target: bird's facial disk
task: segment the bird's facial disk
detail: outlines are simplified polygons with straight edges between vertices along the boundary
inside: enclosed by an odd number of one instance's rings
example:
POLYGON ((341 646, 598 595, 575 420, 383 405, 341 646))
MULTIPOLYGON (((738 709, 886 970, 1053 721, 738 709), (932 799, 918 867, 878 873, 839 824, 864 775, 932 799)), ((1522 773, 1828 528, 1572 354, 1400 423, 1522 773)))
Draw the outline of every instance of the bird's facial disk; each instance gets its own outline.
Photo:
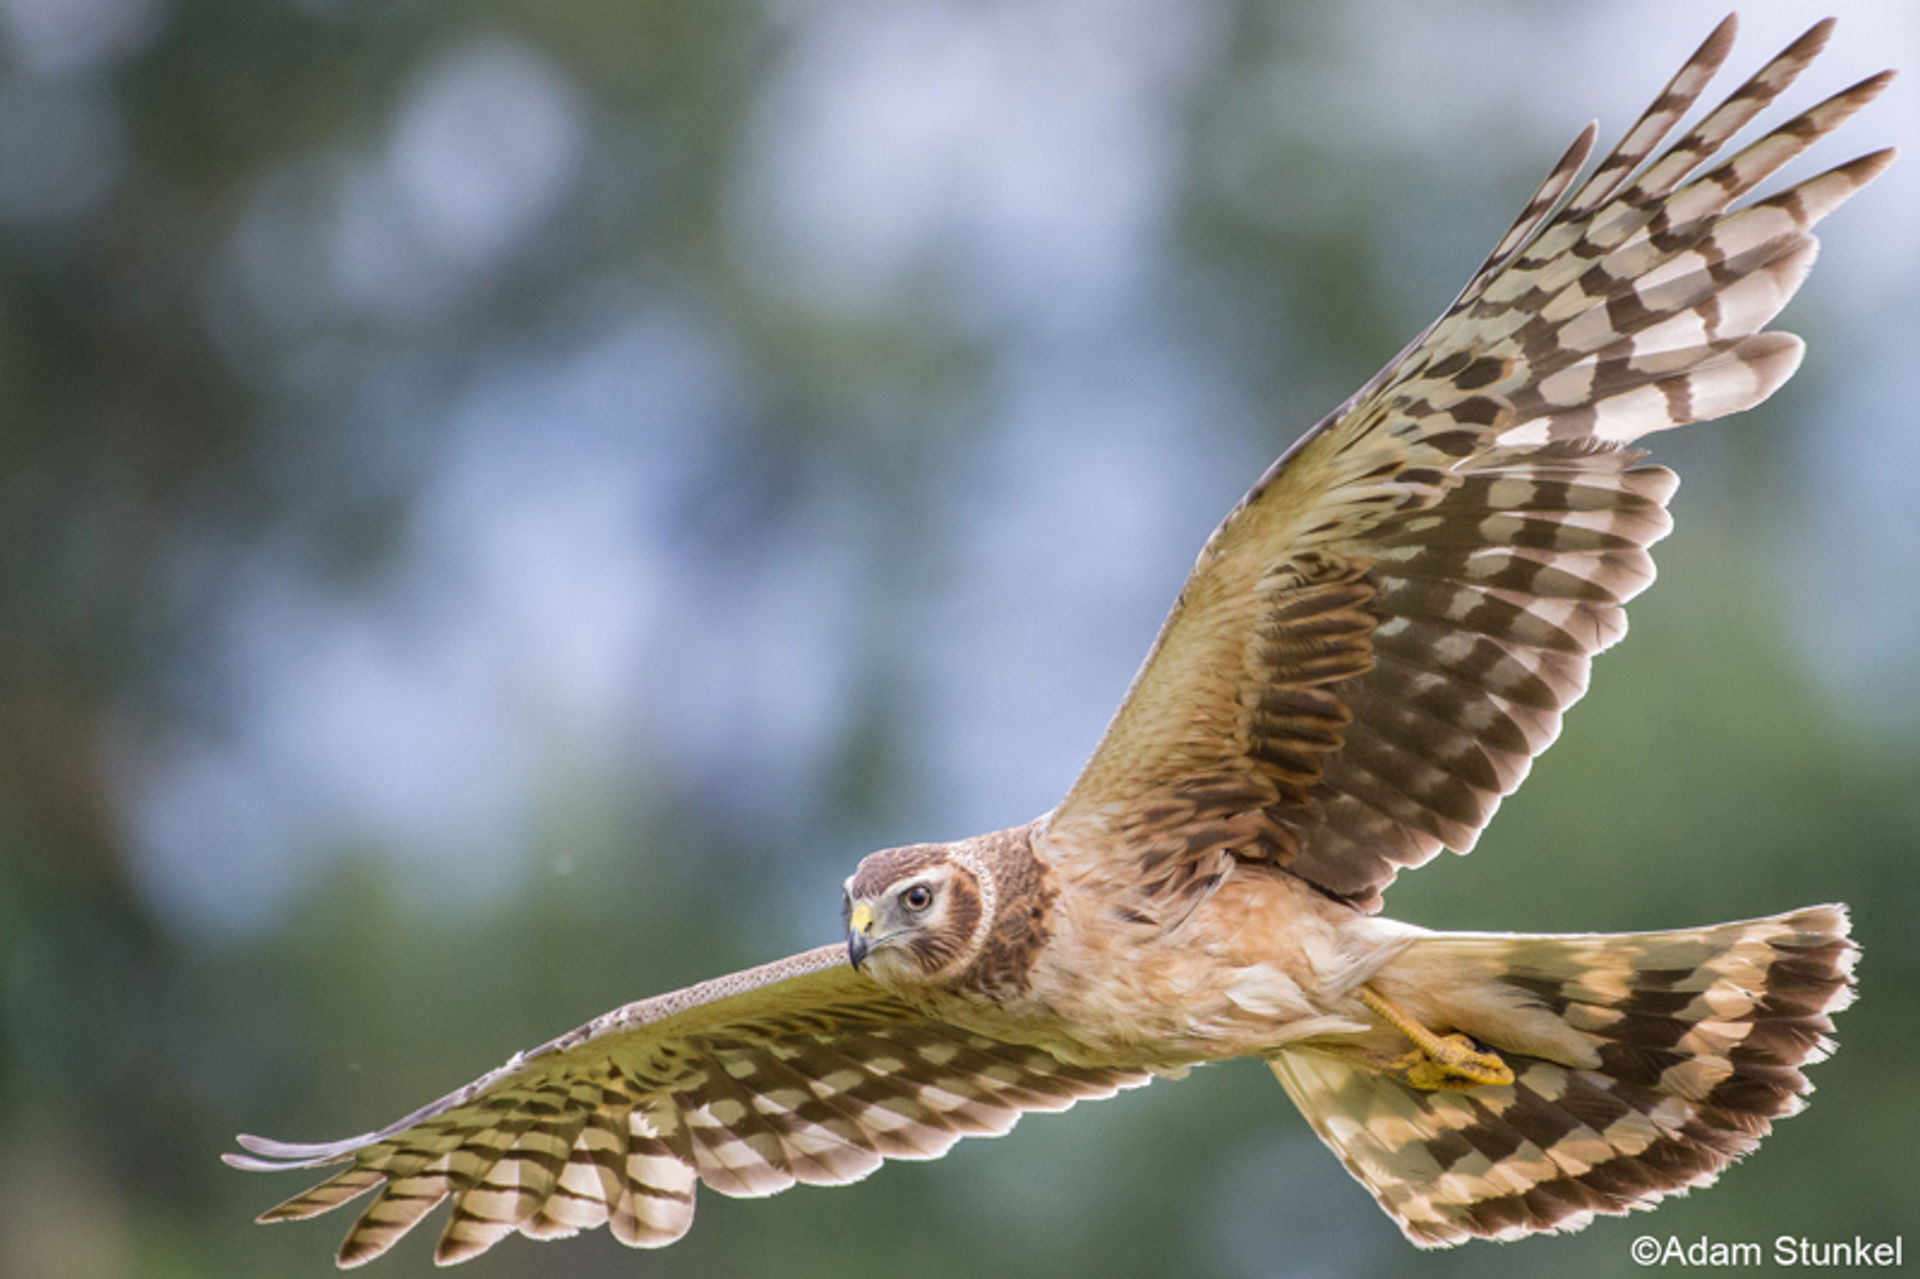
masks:
POLYGON ((847 940, 850 963, 858 970, 874 955, 877 962, 889 962, 878 957, 890 953, 913 952, 914 942, 941 926, 945 919, 945 903, 951 875, 950 867, 928 867, 904 876, 872 893, 855 895, 861 876, 857 874, 847 885, 847 940))

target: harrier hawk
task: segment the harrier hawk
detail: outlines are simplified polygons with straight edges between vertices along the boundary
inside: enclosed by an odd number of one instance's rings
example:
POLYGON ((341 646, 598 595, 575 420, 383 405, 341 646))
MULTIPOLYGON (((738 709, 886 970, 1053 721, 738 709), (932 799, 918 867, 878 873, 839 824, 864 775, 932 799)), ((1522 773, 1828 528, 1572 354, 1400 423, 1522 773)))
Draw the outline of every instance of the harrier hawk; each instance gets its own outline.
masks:
POLYGON ((1629 446, 1645 434, 1753 407, 1795 372, 1802 342, 1764 328, 1796 290, 1816 255, 1811 227, 1886 167, 1892 151, 1868 154, 1767 198, 1735 204, 1882 91, 1891 73, 1865 79, 1708 168, 1719 149, 1795 79, 1827 41, 1821 22, 1651 161, 1731 48, 1731 17, 1710 36, 1590 178, 1577 183, 1596 129, 1577 138, 1446 314, 1277 461, 1209 539, 1134 684, 1081 776, 1055 810, 1008 831, 871 853, 845 883, 845 941, 614 1010, 382 1129, 337 1142, 298 1145, 242 1135, 241 1169, 341 1168, 260 1219, 305 1219, 376 1191, 337 1255, 352 1266, 381 1254, 442 1200, 453 1200, 435 1259, 459 1262, 514 1232, 545 1239, 604 1225, 628 1245, 663 1246, 689 1230, 698 1183, 735 1196, 862 1178, 888 1157, 935 1158, 964 1135, 1002 1133, 1027 1109, 1058 1109, 1217 1058, 1262 1058, 1323 1140, 1418 1246, 1572 1229, 1711 1180, 1803 1102, 1802 1065, 1826 1055, 1831 1013, 1849 1002, 1854 949, 1839 905, 1682 931, 1616 935, 1432 933, 1376 914, 1392 878, 1445 848, 1466 851, 1586 687, 1591 657, 1623 636, 1623 604, 1649 584, 1676 477, 1629 446))

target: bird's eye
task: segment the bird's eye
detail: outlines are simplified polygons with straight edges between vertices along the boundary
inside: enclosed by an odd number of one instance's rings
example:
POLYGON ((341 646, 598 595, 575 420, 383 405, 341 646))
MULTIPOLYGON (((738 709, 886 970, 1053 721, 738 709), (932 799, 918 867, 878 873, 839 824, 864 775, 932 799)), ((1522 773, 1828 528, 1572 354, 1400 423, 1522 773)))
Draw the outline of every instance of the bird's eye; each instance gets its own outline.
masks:
POLYGON ((924 884, 917 884, 905 890, 901 897, 902 902, 909 910, 917 912, 924 911, 933 903, 933 890, 924 884))

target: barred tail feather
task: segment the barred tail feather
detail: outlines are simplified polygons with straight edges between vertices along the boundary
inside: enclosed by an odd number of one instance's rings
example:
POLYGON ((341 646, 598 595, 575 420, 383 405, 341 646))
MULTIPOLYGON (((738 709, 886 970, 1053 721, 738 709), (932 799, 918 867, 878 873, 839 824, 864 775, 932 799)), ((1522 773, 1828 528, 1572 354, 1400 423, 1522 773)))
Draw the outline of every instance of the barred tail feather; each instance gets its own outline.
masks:
POLYGON ((1851 1003, 1854 956, 1845 907, 1826 905, 1762 919, 1670 932, 1612 935, 1434 934, 1420 938, 1373 981, 1436 1031, 1464 1033, 1501 1054, 1516 1075, 1512 1085, 1425 1092, 1378 1063, 1392 1056, 1375 1044, 1325 1043, 1288 1048, 1271 1061, 1276 1075, 1317 1132, 1416 1244, 1428 1247, 1583 1228, 1598 1214, 1618 1215, 1715 1179, 1723 1168, 1755 1147, 1775 1120, 1799 1111, 1811 1086, 1799 1068, 1830 1053, 1831 1014, 1851 1003))

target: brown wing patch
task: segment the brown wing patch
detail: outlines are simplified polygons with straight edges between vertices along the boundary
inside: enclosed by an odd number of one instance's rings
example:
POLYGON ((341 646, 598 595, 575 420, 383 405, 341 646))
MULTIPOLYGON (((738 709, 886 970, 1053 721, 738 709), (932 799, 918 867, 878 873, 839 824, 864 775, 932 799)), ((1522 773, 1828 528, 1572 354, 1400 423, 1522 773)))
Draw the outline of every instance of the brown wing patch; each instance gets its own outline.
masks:
POLYGON ((1354 716, 1341 692, 1371 668, 1374 588, 1367 560, 1309 551, 1277 566, 1258 582, 1259 621, 1243 633, 1224 636, 1235 648, 1234 663, 1254 674, 1209 716, 1176 706, 1171 713, 1186 722, 1168 733, 1184 737, 1184 750, 1151 763, 1170 771, 1134 803, 1111 808, 1108 839, 1134 856, 1130 888, 1113 906, 1119 917, 1159 929, 1180 919, 1220 880, 1226 856, 1290 866, 1301 852, 1295 829, 1276 817, 1306 807, 1323 780, 1326 759, 1342 748, 1354 716))
POLYGON ((1354 715, 1343 750, 1328 756, 1324 776, 1304 810, 1274 814, 1300 852, 1282 864, 1329 891, 1371 909, 1398 868, 1424 862, 1442 847, 1469 850, 1503 798, 1521 785, 1534 759, 1558 734, 1562 712, 1585 691, 1590 659, 1625 634, 1624 603, 1653 580, 1647 546, 1671 527, 1663 505, 1676 483, 1665 469, 1634 466, 1635 452, 1585 443, 1491 453, 1460 474, 1460 483, 1439 506, 1384 523, 1375 542, 1373 666, 1364 676, 1333 688, 1354 715))
POLYGON ((1324 757, 1340 748, 1353 714, 1332 687, 1357 678, 1372 667, 1370 637, 1376 618, 1369 608, 1377 589, 1367 578, 1368 561, 1315 552, 1286 561, 1260 583, 1270 602, 1256 631, 1250 665, 1254 673, 1245 722, 1245 754, 1275 791, 1274 803, 1301 806, 1322 777, 1324 757))

